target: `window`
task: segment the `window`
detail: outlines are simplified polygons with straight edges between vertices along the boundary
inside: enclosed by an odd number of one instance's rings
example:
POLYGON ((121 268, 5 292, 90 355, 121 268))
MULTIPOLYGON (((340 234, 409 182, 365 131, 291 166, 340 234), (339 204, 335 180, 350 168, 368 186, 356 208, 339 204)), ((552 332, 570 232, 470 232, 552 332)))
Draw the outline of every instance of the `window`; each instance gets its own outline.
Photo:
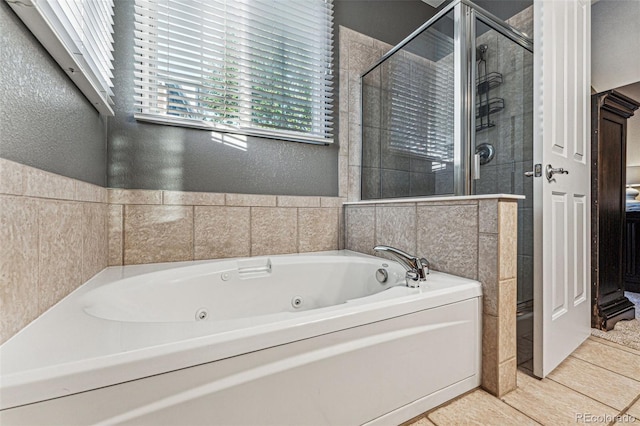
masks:
POLYGON ((22 0, 18 2, 9 1, 8 3, 29 29, 99 112, 113 117, 112 103, 113 37, 113 0, 22 0))
POLYGON ((226 132, 316 143, 331 143, 332 133, 331 109, 332 105, 332 0, 136 0, 135 63, 137 119, 167 124, 193 127, 226 132))

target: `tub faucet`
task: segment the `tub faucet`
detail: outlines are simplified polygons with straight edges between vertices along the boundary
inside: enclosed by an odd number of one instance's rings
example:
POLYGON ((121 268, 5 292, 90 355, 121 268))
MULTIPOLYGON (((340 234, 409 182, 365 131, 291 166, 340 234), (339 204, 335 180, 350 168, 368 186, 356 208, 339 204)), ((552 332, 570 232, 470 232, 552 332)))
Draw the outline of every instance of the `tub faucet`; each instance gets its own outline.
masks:
POLYGON ((399 249, 383 245, 374 246, 374 251, 386 253, 399 262, 406 270, 406 283, 408 287, 418 287, 420 283, 426 281, 426 277, 429 273, 430 264, 427 259, 413 256, 399 249))

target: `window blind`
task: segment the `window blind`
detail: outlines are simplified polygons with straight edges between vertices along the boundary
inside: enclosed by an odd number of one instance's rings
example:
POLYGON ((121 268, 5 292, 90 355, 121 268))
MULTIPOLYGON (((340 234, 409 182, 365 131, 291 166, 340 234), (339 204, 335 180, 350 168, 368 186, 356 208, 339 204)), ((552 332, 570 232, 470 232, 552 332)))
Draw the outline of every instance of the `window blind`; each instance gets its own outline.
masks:
POLYGON ((135 90, 136 118, 170 124, 189 126, 228 132, 311 142, 330 142, 332 137, 332 1, 327 0, 135 0, 135 90))
POLYGON ((424 32, 420 41, 435 48, 433 54, 439 60, 435 61, 407 52, 394 58, 389 75, 390 97, 390 150, 401 154, 424 158, 435 162, 434 170, 444 163, 452 163, 454 158, 454 145, 453 141, 454 127, 454 87, 453 50, 453 40, 447 36, 438 32, 424 32))
POLYGON ((113 76, 113 0, 22 0, 18 2, 8 2, 13 9, 42 44, 96 108, 102 113, 112 116, 113 76))

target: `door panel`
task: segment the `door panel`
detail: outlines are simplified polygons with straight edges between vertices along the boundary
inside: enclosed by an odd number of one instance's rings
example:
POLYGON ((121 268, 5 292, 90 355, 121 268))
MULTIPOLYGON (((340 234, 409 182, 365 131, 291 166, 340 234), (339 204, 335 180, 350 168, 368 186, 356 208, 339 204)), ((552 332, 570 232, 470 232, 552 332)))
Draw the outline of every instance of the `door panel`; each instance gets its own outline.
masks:
POLYGON ((535 31, 534 74, 534 162, 542 164, 543 170, 548 166, 568 173, 555 173, 549 181, 544 175, 534 181, 534 214, 536 239, 534 245, 535 262, 534 375, 544 377, 561 362, 587 338, 590 332, 589 286, 590 252, 590 222, 586 206, 590 204, 589 132, 590 60, 590 2, 581 0, 556 1, 550 0, 534 0, 535 31))

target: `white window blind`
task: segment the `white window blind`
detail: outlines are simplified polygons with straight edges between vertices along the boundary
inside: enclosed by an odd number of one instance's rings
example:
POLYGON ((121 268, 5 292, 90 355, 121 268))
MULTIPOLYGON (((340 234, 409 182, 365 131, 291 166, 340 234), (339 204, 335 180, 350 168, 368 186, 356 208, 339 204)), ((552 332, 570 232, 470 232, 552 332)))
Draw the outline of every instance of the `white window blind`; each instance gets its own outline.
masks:
POLYGON ((13 9, 45 48, 65 71, 98 111, 107 115, 113 115, 112 105, 113 69, 113 0, 22 0, 18 2, 8 2, 13 9))
POLYGON ((135 0, 135 36, 136 118, 168 124, 188 126, 242 134, 318 143, 331 142, 332 134, 332 0, 135 0))

